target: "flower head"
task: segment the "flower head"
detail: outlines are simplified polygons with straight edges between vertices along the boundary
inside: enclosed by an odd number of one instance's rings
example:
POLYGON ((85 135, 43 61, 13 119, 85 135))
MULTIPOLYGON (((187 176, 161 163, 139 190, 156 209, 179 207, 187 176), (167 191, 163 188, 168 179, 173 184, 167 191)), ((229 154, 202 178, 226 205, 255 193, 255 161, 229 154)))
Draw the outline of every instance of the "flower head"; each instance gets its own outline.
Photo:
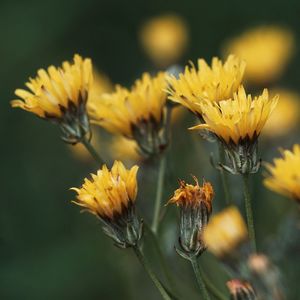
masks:
POLYGON ((266 164, 266 167, 269 173, 264 181, 265 186, 274 191, 280 194, 290 197, 294 199, 300 203, 300 145, 297 144, 293 146, 293 150, 282 150, 282 158, 275 158, 273 165, 269 164, 266 164))
POLYGON ((62 138, 67 142, 72 143, 78 142, 85 134, 89 133, 89 123, 86 111, 86 104, 93 81, 92 68, 92 64, 90 59, 83 59, 78 55, 74 55, 74 63, 64 62, 61 68, 56 68, 53 66, 48 67, 47 71, 43 69, 38 70, 36 78, 31 78, 26 84, 29 90, 18 89, 14 92, 20 99, 11 101, 12 107, 19 107, 33 113, 42 118, 47 119, 59 124, 63 134, 62 138))
POLYGON ((225 53, 232 53, 240 57, 246 61, 247 65, 245 76, 250 82, 258 84, 267 83, 276 79, 281 75, 290 58, 294 48, 294 38, 291 32, 283 28, 272 26, 263 26, 256 28, 254 28, 233 39, 227 43, 225 53))
POLYGON ((198 71, 194 65, 190 67, 186 66, 184 73, 179 74, 179 78, 172 76, 168 77, 169 86, 168 91, 170 95, 169 98, 175 102, 179 103, 186 107, 194 113, 198 115, 202 113, 201 108, 199 104, 203 102, 203 100, 216 101, 226 100, 232 97, 234 92, 236 92, 242 81, 245 68, 245 62, 232 55, 230 55, 224 63, 216 57, 213 57, 211 66, 208 66, 204 59, 198 59, 198 71))
POLYGON ((205 203, 209 213, 211 213, 212 209, 212 200, 214 193, 211 183, 207 182, 204 182, 202 187, 200 186, 197 177, 193 176, 196 184, 194 185, 190 184, 186 184, 186 182, 182 180, 179 180, 180 188, 175 191, 173 197, 169 201, 169 203, 175 204, 178 206, 182 206, 186 207, 188 206, 192 207, 196 207, 200 206, 201 202, 205 203))
POLYGON ((162 66, 167 66, 173 63, 176 63, 183 53, 187 45, 188 38, 188 34, 186 25, 184 21, 178 16, 174 15, 163 15, 154 18, 145 23, 140 33, 141 42, 145 50, 150 57, 157 65, 162 66))
POLYGON ((15 94, 23 100, 13 100, 11 103, 12 107, 19 107, 35 114, 43 118, 61 118, 70 106, 79 106, 81 102, 87 102, 88 94, 93 82, 92 69, 92 64, 90 59, 82 59, 77 53, 74 57, 74 64, 64 61, 61 68, 56 68, 53 66, 48 67, 47 71, 43 69, 38 70, 36 78, 31 78, 26 84, 29 90, 19 89, 15 90, 15 94))
POLYGON ((180 188, 175 191, 173 196, 168 203, 174 204, 180 208, 180 230, 179 241, 180 249, 176 249, 178 254, 185 258, 189 258, 190 255, 199 256, 205 249, 205 247, 202 238, 203 231, 208 222, 212 209, 212 201, 214 194, 212 185, 208 182, 204 182, 202 187, 200 186, 196 177, 194 177, 196 185, 186 184, 184 181, 180 180, 180 188))
POLYGON ((276 95, 276 94, 280 95, 280 98, 275 109, 270 117, 266 123, 264 127, 263 133, 262 135, 266 137, 279 137, 283 136, 288 133, 294 128, 295 128, 299 121, 300 117, 300 96, 294 92, 287 90, 277 89, 270 91, 270 94, 276 95))
POLYGON ((164 90, 166 87, 165 75, 162 71, 152 78, 148 73, 143 74, 142 78, 136 81, 131 90, 118 86, 114 92, 109 94, 104 94, 97 103, 90 105, 90 112, 91 118, 94 123, 98 124, 113 133, 122 135, 128 138, 135 139, 138 143, 143 152, 159 151, 161 149, 152 149, 156 147, 162 147, 160 139, 162 138, 161 131, 163 124, 164 113, 167 96, 164 90), (153 139, 154 135, 157 138, 153 139))
POLYGON ((278 97, 270 98, 266 88, 260 96, 252 98, 251 95, 247 95, 242 85, 238 92, 233 95, 233 99, 225 100, 217 102, 203 101, 200 105, 202 113, 202 117, 205 123, 193 127, 190 129, 203 129, 208 130, 214 134, 223 144, 227 157, 230 162, 231 166, 221 165, 224 169, 234 174, 241 173, 241 174, 252 173, 256 173, 260 166, 260 159, 258 158, 257 139, 270 115, 276 106, 278 97))
POLYGON ((100 218, 104 225, 103 227, 104 231, 109 237, 113 238, 117 245, 124 248, 137 245, 142 235, 142 222, 137 217, 135 210, 135 201, 137 193, 137 182, 136 178, 138 166, 134 166, 129 170, 119 161, 115 161, 110 171, 105 164, 96 174, 92 174, 92 180, 86 178, 81 188, 72 188, 77 194, 77 199, 73 202, 100 218))
POLYGON ((203 236, 204 241, 209 250, 217 256, 222 257, 232 253, 241 243, 247 239, 248 235, 246 226, 244 221, 240 213, 236 207, 232 206, 213 216, 204 231, 203 236))
POLYGON ((257 299, 256 294, 253 288, 250 283, 244 280, 237 279, 233 279, 229 281, 226 284, 229 290, 231 297, 232 300, 255 300, 257 299))
POLYGON ((92 174, 92 179, 90 180, 86 178, 81 188, 71 188, 77 192, 77 199, 74 203, 85 208, 91 213, 105 219, 113 219, 123 214, 124 210, 128 208, 128 206, 134 203, 137 195, 137 184, 136 175, 138 170, 138 166, 134 166, 128 171, 120 161, 115 161, 110 171, 105 164, 96 174, 92 174))
POLYGON ((217 102, 204 101, 200 105, 202 112, 202 116, 206 124, 201 124, 194 127, 191 129, 206 129, 212 132, 220 139, 226 143, 232 142, 237 145, 242 140, 247 139, 252 140, 258 137, 265 124, 277 103, 278 95, 271 99, 266 88, 260 96, 252 98, 251 95, 247 95, 242 85, 235 94, 234 92, 233 99, 217 102))

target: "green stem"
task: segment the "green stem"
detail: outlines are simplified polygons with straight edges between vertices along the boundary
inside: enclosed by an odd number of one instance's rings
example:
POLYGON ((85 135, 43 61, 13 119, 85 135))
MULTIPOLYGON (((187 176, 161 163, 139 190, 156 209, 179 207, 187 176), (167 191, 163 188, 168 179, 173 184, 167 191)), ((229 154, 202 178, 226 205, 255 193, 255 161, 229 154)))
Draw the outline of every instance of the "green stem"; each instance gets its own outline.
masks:
POLYGON ((251 198, 249 188, 249 175, 247 174, 242 174, 243 184, 244 189, 244 193, 245 205, 246 213, 248 228, 249 236, 253 249, 254 252, 256 252, 256 244, 255 233, 252 208, 251 202, 251 198))
POLYGON ((137 246, 133 248, 134 251, 141 264, 142 265, 154 284, 159 291, 161 295, 164 300, 171 300, 171 299, 167 292, 159 280, 154 273, 150 267, 148 262, 143 254, 141 250, 138 246, 137 246))
POLYGON ((194 256, 193 255, 190 259, 190 261, 192 265, 197 282, 200 290, 201 294, 203 300, 210 300, 210 298, 208 294, 207 290, 202 278, 199 266, 197 260, 198 259, 194 256))
POLYGON ((207 288, 211 293, 211 294, 215 296, 216 299, 223 300, 227 300, 226 296, 223 295, 215 286, 209 279, 208 277, 204 275, 204 273, 200 267, 199 266, 200 272, 200 273, 207 288))
MULTIPOLYGON (((220 175, 223 188, 225 196, 226 204, 229 205, 231 204, 232 200, 228 182, 228 175, 221 167, 220 170, 220 175)), ((219 153, 219 160, 221 164, 225 164, 225 152, 223 147, 221 143, 218 143, 219 153)))
POLYGON ((156 195, 153 218, 151 228, 154 234, 157 234, 159 223, 160 211, 162 199, 163 189, 164 178, 165 174, 166 164, 166 157, 165 155, 160 158, 159 164, 158 177, 156 195))
POLYGON ((103 165, 104 163, 103 159, 100 156, 96 151, 90 142, 90 141, 85 138, 84 137, 81 141, 81 142, 85 147, 88 151, 98 164, 103 165))
POLYGON ((154 246, 158 255, 159 260, 164 274, 166 279, 167 279, 169 286, 169 288, 175 288, 175 284, 174 283, 173 278, 170 272, 164 256, 161 250, 160 246, 158 242, 157 236, 153 233, 150 227, 145 223, 143 224, 151 236, 152 239, 154 243, 154 246))

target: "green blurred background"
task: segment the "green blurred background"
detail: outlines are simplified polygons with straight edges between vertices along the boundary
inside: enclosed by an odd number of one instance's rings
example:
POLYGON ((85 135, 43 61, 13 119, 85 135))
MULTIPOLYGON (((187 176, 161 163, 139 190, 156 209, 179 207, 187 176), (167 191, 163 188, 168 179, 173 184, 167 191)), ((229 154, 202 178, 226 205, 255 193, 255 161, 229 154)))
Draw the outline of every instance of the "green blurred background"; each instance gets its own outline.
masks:
MULTIPOLYGON (((75 194, 67 189, 81 183, 82 179, 98 167, 94 164, 77 161, 66 146, 60 141, 57 128, 21 110, 12 110, 8 102, 14 98, 14 89, 22 86, 29 76, 34 76, 37 69, 51 64, 58 65, 64 60, 70 60, 75 52, 91 57, 95 66, 109 76, 113 82, 128 85, 144 71, 153 71, 153 66, 141 47, 138 38, 138 30, 146 19, 164 13, 175 13, 184 18, 190 30, 190 44, 182 63, 202 57, 209 59, 214 55, 219 55, 222 43, 229 37, 257 24, 276 24, 288 26, 295 34, 297 47, 300 36, 300 2, 296 0, 242 1, 158 0, 146 1, 87 0, 17 1, 0 0, 1 108, 1 167, 2 185, 0 217, 0 299, 60 299, 64 300, 91 299, 159 299, 159 296, 129 250, 122 251, 112 246, 111 241, 104 236, 96 219, 86 214, 80 214, 79 209, 70 203, 75 194)), ((168 198, 177 185, 176 178, 188 178, 190 173, 212 180, 218 192, 218 177, 209 165, 208 154, 212 147, 205 142, 195 141, 195 137, 185 130, 194 120, 189 115, 176 130, 177 137, 168 160, 168 167, 172 174, 168 176, 164 199, 168 198)), ((297 207, 292 202, 269 192, 261 187, 261 176, 257 174, 255 184, 255 213, 257 225, 261 229, 258 234, 261 250, 267 243, 268 237, 277 232, 279 222, 297 207)), ((189 268, 173 251, 173 245, 176 239, 176 226, 174 220, 174 210, 169 214, 170 224, 162 229, 164 251, 168 252, 173 271, 181 284, 195 290, 187 299, 197 299, 195 284, 189 268)), ((299 255, 291 256, 280 260, 290 300, 298 300, 300 291, 297 282, 300 275, 295 266, 299 263, 299 255)), ((155 188, 155 172, 152 167, 144 166, 147 171, 140 189, 139 202, 147 202, 140 205, 147 218, 151 216, 152 194, 150 190, 155 188)), ((300 57, 298 48, 281 81, 281 86, 300 92, 300 57)), ((299 134, 283 139, 281 147, 288 147, 299 140, 299 134)), ((277 144, 273 143, 266 152, 269 160, 276 154, 277 144)), ((223 203, 222 194, 216 193, 216 209, 223 203)), ((234 191, 237 199, 241 199, 239 190, 234 191)))

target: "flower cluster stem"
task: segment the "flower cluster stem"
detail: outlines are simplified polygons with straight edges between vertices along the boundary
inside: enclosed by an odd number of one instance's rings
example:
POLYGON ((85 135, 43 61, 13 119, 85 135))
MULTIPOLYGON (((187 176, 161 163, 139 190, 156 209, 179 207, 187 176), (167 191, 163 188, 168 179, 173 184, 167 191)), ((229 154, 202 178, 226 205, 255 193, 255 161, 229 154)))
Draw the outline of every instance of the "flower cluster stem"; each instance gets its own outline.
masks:
POLYGON ((163 299, 166 300, 172 300, 163 286, 152 270, 149 264, 141 250, 138 246, 137 246, 133 248, 134 251, 141 264, 142 265, 154 284, 160 293, 163 299))
POLYGON ((166 155, 163 155, 160 159, 159 163, 158 176, 157 186, 156 195, 155 201, 153 218, 151 228, 154 234, 157 234, 159 223, 161 204, 162 200, 163 190, 164 179, 166 167, 166 155))
POLYGON ((195 276, 199 287, 201 294, 203 300, 210 300, 210 298, 207 291, 206 287, 203 280, 199 266, 197 260, 196 256, 192 256, 190 259, 190 261, 192 265, 195 276))
POLYGON ((249 188, 249 174, 243 174, 242 177, 243 181, 244 193, 245 205, 247 221, 249 236, 252 246, 254 253, 257 250, 256 245, 255 231, 254 227, 253 214, 252 208, 251 199, 249 188))
POLYGON ((81 141, 81 142, 85 147, 88 151, 98 164, 103 165, 104 163, 104 161, 97 152, 88 139, 84 138, 81 141))
MULTIPOLYGON (((228 182, 228 175, 223 168, 220 168, 220 175, 223 188, 225 196, 225 200, 227 205, 230 205, 232 201, 231 195, 228 182)), ((224 148, 221 143, 218 143, 219 153, 219 160, 221 164, 225 164, 225 153, 224 148)))

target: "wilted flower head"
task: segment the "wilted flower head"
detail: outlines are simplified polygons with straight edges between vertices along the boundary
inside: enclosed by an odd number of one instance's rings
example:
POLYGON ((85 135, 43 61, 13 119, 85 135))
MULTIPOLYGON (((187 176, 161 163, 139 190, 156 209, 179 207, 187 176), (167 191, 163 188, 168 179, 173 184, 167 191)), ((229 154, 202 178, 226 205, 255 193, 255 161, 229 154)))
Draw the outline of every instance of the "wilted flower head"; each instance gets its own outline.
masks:
POLYGON ((181 57, 186 48, 188 40, 188 31, 185 23, 182 18, 176 15, 163 15, 151 19, 144 24, 140 33, 141 42, 145 50, 150 57, 157 65, 165 67, 174 63, 181 57))
POLYGON ((222 257, 232 254, 241 243, 246 240, 248 236, 247 229, 246 225, 239 211, 236 207, 232 206, 213 216, 204 231, 203 235, 204 241, 209 250, 217 256, 222 257))
POLYGON ((299 121, 300 117, 300 96, 294 92, 287 90, 278 89, 270 91, 270 95, 280 95, 280 97, 276 107, 267 121, 264 128, 263 132, 263 136, 276 137, 283 136, 288 133, 294 128, 295 128, 299 121))
POLYGON ((286 65, 290 58, 294 48, 294 38, 291 32, 282 28, 274 26, 262 26, 250 30, 235 38, 228 42, 225 50, 225 54, 232 53, 240 57, 246 61, 247 67, 245 75, 246 79, 253 83, 260 84, 267 83, 276 79, 281 75, 286 65))
POLYGON ((35 114, 40 117, 53 121, 59 124, 63 133, 63 139, 71 143, 76 143, 87 133, 89 133, 89 125, 88 118, 86 114, 86 105, 89 93, 93 83, 92 64, 90 59, 83 59, 78 55, 74 55, 74 63, 64 62, 61 68, 56 68, 53 66, 48 67, 47 71, 43 69, 38 70, 36 78, 31 78, 26 84, 29 90, 17 89, 14 93, 22 99, 13 100, 11 103, 12 107, 19 107, 35 114))
POLYGON ((212 185, 208 182, 204 182, 203 186, 199 186, 197 178, 193 177, 195 181, 196 185, 186 184, 184 181, 180 180, 180 188, 175 191, 173 196, 168 203, 176 204, 180 209, 180 233, 179 242, 181 249, 177 249, 178 253, 185 258, 187 258, 191 255, 200 255, 205 249, 202 239, 202 234, 204 229, 208 222, 212 209, 212 201, 214 194, 212 185))
POLYGON ((237 279, 233 279, 229 281, 226 284, 229 290, 231 297, 232 300, 256 300, 257 298, 254 290, 250 283, 244 280, 237 279))
POLYGON ((252 98, 252 95, 247 95, 242 85, 232 99, 217 102, 205 101, 199 104, 202 112, 202 117, 205 123, 193 127, 190 129, 203 129, 211 131, 224 145, 227 155, 231 162, 232 167, 227 169, 233 173, 251 173, 256 172, 259 166, 259 161, 257 157, 257 139, 270 115, 276 106, 278 97, 270 98, 266 88, 260 96, 252 98))
POLYGON ((289 197, 294 199, 300 203, 300 145, 295 144, 292 151, 288 150, 281 150, 282 158, 278 158, 274 159, 273 165, 269 164, 266 164, 266 168, 269 173, 264 181, 265 186, 274 191, 278 193, 289 197))
POLYGON ((137 217, 135 213, 135 201, 137 193, 137 182, 136 177, 139 166, 134 166, 128 171, 120 161, 115 161, 110 171, 105 164, 96 174, 92 174, 92 180, 86 178, 81 188, 72 188, 77 194, 77 199, 73 202, 100 218, 104 225, 104 232, 109 236, 114 239, 118 246, 123 247, 136 246, 142 235, 142 226, 141 222, 137 217))
POLYGON ((162 132, 163 123, 164 119, 165 107, 167 96, 164 90, 166 87, 165 74, 162 71, 152 78, 148 73, 144 73, 141 79, 136 81, 131 90, 118 86, 114 92, 109 94, 104 94, 97 103, 93 103, 89 106, 91 118, 94 123, 98 124, 113 133, 123 135, 128 138, 135 139, 142 151, 149 155, 155 152, 159 152, 166 146, 162 132))
POLYGON ((175 191, 173 197, 169 201, 169 203, 176 204, 177 206, 186 207, 188 206, 193 207, 201 206, 202 201, 210 214, 212 210, 212 200, 214 193, 212 186, 209 182, 204 182, 202 187, 200 186, 197 178, 193 175, 196 185, 188 184, 184 180, 179 180, 180 188, 175 191))
POLYGON ((197 115, 201 115, 202 113, 200 105, 204 100, 213 101, 219 101, 228 99, 232 97, 234 92, 236 92, 242 81, 245 68, 245 63, 231 54, 224 63, 215 56, 212 60, 212 65, 208 66, 204 59, 198 59, 198 71, 194 65, 186 66, 184 73, 179 74, 179 79, 171 75, 168 78, 169 85, 168 92, 170 94, 169 98, 175 102, 179 103, 186 107, 197 115))

